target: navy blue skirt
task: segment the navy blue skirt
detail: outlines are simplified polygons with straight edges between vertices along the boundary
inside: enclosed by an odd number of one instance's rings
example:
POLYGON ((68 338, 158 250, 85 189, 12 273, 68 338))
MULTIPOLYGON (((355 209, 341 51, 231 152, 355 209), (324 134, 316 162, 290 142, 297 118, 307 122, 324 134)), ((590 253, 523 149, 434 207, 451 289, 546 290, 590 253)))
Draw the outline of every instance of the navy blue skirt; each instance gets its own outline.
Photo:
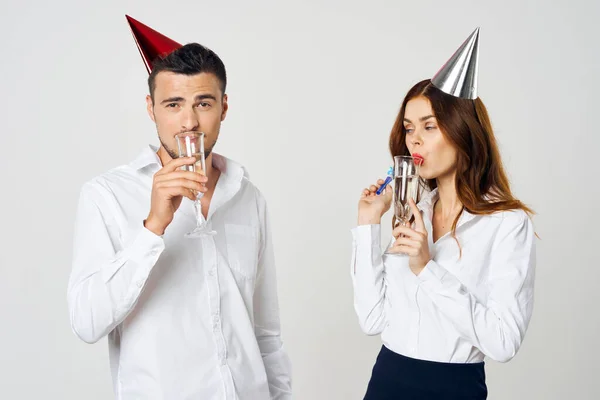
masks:
POLYGON ((406 399, 433 400, 483 400, 487 398, 487 388, 485 380, 484 362, 465 364, 432 362, 410 358, 393 352, 383 345, 373 369, 364 400, 402 400, 406 399))

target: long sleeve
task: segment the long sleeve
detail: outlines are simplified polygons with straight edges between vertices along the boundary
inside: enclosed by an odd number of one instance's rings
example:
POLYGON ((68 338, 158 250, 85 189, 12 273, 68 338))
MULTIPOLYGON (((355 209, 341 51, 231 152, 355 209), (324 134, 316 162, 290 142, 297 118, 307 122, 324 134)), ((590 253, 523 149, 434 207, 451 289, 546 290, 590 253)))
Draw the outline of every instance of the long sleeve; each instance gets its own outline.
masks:
POLYGON ((418 276, 421 282, 420 286, 438 308, 451 322, 462 336, 489 357, 500 362, 506 362, 515 356, 522 342, 533 311, 535 262, 535 243, 532 223, 525 212, 506 212, 490 253, 489 274, 487 280, 489 295, 486 304, 479 302, 474 295, 469 292, 454 275, 434 261, 430 261, 418 276))
POLYGON ((351 266, 351 274, 354 291, 354 306, 362 331, 369 335, 376 335, 382 332, 386 324, 386 318, 384 306, 386 289, 384 264, 382 258, 382 252, 380 244, 381 226, 377 225, 361 225, 352 229, 353 241, 353 250, 351 266))
POLYGON ((261 226, 261 244, 258 261, 258 266, 253 300, 255 335, 261 352, 268 380, 271 400, 286 400, 292 398, 291 377, 291 363, 288 356, 283 347, 281 336, 274 253, 266 204, 262 197, 259 200, 259 214, 261 226))
POLYGON ((110 217, 107 203, 99 190, 87 183, 82 189, 79 200, 74 231, 74 243, 72 269, 69 281, 67 295, 71 326, 74 332, 79 338, 88 343, 94 343, 106 335, 122 322, 135 306, 136 302, 153 267, 164 248, 163 239, 143 227, 143 221, 139 221, 139 227, 133 229, 132 240, 121 245, 119 241, 120 232, 116 232, 116 228, 110 217), (103 204, 103 210, 98 204, 103 204))

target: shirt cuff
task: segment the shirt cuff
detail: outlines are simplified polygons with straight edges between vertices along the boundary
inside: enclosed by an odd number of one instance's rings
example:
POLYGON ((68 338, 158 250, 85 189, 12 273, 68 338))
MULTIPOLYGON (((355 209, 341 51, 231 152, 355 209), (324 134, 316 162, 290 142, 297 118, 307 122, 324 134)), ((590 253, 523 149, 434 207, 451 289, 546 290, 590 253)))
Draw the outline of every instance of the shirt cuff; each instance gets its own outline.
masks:
POLYGON ((142 225, 132 242, 121 252, 110 262, 110 267, 106 268, 102 271, 104 283, 110 281, 115 274, 129 261, 133 261, 137 265, 142 267, 136 273, 135 280, 138 282, 145 281, 150 271, 165 248, 164 239, 146 228, 142 225))
POLYGON ((357 226, 351 230, 353 236, 353 240, 354 246, 363 246, 367 245, 372 247, 375 246, 379 247, 381 239, 381 224, 373 224, 371 225, 361 225, 357 226))
POLYGON ((164 240, 162 236, 157 235, 142 225, 142 226, 129 249, 130 258, 139 261, 148 256, 159 258, 158 257, 165 247, 164 240))
POLYGON ((163 238, 155 234, 144 227, 142 227, 127 249, 125 256, 128 268, 132 269, 131 283, 127 292, 123 299, 123 303, 116 313, 120 319, 122 314, 124 314, 131 310, 146 282, 157 261, 165 247, 163 238))
POLYGON ((431 259, 426 265, 424 269, 420 272, 418 276, 419 281, 423 283, 430 283, 436 285, 442 285, 445 277, 448 271, 431 259))

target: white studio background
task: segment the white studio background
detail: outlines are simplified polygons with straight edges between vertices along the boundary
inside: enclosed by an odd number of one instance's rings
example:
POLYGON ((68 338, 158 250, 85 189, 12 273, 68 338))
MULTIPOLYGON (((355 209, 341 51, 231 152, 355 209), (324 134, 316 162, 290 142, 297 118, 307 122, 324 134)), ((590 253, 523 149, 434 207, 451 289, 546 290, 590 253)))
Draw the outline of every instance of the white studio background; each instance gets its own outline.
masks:
POLYGON ((480 26, 480 95, 488 107, 516 195, 539 212, 534 221, 539 234, 536 303, 533 320, 520 353, 509 364, 487 363, 490 399, 589 399, 596 398, 600 294, 596 293, 600 275, 593 239, 598 240, 598 117, 600 8, 596 1, 395 1, 293 2, 137 1, 106 0, 92 4, 69 0, 12 2, 2 0, 0 11, 1 214, 0 299, 2 314, 0 380, 0 399, 106 399, 112 397, 106 339, 94 345, 83 344, 70 330, 66 300, 66 287, 70 269, 73 218, 81 183, 115 166, 129 162, 146 143, 156 143, 155 129, 145 112, 146 72, 125 20, 126 13, 179 42, 199 41, 216 51, 225 62, 229 78, 230 109, 216 151, 243 163, 269 202, 275 238, 283 338, 293 362, 295 399, 310 400, 362 399, 381 340, 361 333, 354 313, 349 269, 351 237, 360 189, 385 174, 390 162, 386 141, 404 94, 417 81, 431 77, 476 26, 480 26))

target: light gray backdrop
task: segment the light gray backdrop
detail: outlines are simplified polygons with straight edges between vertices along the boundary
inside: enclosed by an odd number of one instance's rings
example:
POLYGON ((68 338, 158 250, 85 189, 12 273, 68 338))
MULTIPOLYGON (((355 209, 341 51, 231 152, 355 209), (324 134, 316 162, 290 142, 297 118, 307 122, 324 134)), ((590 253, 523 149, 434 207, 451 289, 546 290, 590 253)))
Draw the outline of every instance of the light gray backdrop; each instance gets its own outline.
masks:
POLYGON ((385 173, 390 163, 387 148, 388 135, 404 93, 419 80, 431 77, 476 26, 481 26, 480 95, 488 106, 515 193, 540 214, 534 219, 539 235, 536 304, 534 317, 521 352, 508 364, 487 363, 490 399, 589 399, 596 398, 599 321, 597 285, 600 279, 597 257, 599 113, 598 1, 439 1, 252 2, 107 0, 90 5, 70 0, 20 2, 2 1, 0 12, 0 147, 1 272, 0 279, 1 328, 0 399, 104 399, 112 398, 106 340, 87 346, 70 332, 65 290, 70 269, 73 218, 80 185, 98 173, 131 160, 146 143, 156 143, 154 128, 145 112, 146 73, 123 14, 127 13, 179 42, 198 41, 214 49, 223 58, 229 73, 230 110, 217 151, 244 163, 267 198, 273 218, 284 341, 293 362, 295 399, 326 400, 362 398, 381 340, 361 334, 353 309, 349 268, 351 229, 356 221, 356 204, 360 189, 385 173))

